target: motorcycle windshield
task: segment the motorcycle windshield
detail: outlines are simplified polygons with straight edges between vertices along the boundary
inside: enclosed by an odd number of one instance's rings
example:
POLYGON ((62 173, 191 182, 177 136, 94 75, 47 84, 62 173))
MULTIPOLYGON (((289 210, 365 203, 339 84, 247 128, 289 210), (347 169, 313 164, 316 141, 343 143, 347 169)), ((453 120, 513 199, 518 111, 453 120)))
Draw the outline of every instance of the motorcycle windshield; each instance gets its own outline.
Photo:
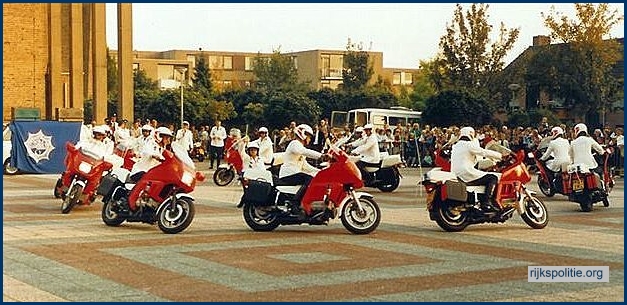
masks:
POLYGON ((178 143, 172 143, 171 147, 176 157, 184 164, 188 167, 195 170, 195 165, 193 161, 187 152, 182 146, 177 144, 178 143))

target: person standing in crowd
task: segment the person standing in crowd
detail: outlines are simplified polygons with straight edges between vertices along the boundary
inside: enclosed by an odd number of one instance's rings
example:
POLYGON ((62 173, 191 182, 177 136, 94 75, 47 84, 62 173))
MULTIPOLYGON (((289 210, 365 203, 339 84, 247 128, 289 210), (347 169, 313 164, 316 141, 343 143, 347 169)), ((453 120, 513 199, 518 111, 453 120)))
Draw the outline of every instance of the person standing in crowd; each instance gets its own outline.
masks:
POLYGON ((308 148, 309 148, 318 152, 322 152, 322 150, 324 146, 325 138, 325 134, 321 129, 320 125, 315 125, 314 128, 313 137, 311 142, 308 148))
POLYGON ((268 163, 272 162, 273 158, 274 149, 273 148, 273 144, 268 135, 268 128, 261 126, 258 131, 258 138, 252 142, 257 142, 259 156, 266 162, 268 163))
POLYGON ((182 128, 177 131, 176 134, 175 141, 189 153, 190 153, 193 148, 193 134, 191 130, 189 128, 189 122, 187 121, 183 121, 182 128))
POLYGON ((127 127, 127 125, 128 121, 126 119, 122 119, 118 124, 117 128, 115 128, 114 135, 114 140, 116 144, 120 144, 119 143, 128 141, 131 137, 130 131, 127 127))
POLYGON ((210 169, 213 169, 214 161, 218 162, 217 163, 216 167, 219 167, 221 159, 223 158, 224 150, 224 140, 226 139, 227 135, 225 128, 222 125, 220 120, 216 120, 214 125, 211 129, 210 134, 209 132, 210 138, 210 145, 209 150, 210 156, 210 169))
POLYGON ((205 149, 208 147, 209 141, 209 132, 207 127, 206 126, 202 126, 200 127, 199 136, 199 140, 203 149, 205 149))

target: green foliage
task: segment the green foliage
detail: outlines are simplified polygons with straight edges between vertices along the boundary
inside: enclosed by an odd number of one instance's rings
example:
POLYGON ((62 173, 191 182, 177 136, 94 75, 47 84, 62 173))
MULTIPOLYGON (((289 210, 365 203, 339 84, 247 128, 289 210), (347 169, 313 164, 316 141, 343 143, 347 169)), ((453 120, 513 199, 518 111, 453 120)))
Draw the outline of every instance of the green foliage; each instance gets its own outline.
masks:
POLYGON ((268 92, 272 92, 280 90, 287 91, 307 91, 307 86, 305 83, 299 82, 296 67, 292 58, 292 57, 282 54, 279 49, 275 49, 270 57, 262 57, 260 54, 256 56, 253 62, 253 71, 257 79, 256 88, 262 91, 268 92))
POLYGON ((476 97, 466 90, 447 90, 433 96, 426 100, 426 108, 421 115, 424 123, 438 126, 463 125, 477 126, 494 123, 493 118, 494 109, 489 106, 484 99, 476 97))
POLYGON ((237 114, 235 111, 233 103, 229 101, 222 101, 210 100, 208 103, 208 115, 211 119, 212 122, 216 120, 226 121, 227 120, 237 116, 237 114))
POLYGON ((158 99, 162 93, 158 86, 158 83, 147 77, 145 71, 141 70, 135 70, 133 75, 134 85, 134 118, 150 119, 155 118, 151 112, 154 107, 153 103, 158 99))
POLYGON ((308 98, 306 94, 301 92, 286 92, 278 91, 269 96, 267 102, 265 109, 265 117, 271 122, 268 122, 268 128, 281 128, 285 126, 288 126, 291 121, 295 121, 298 123, 307 123, 309 124, 316 123, 320 117, 320 108, 312 99, 308 98))
POLYGON ((542 14, 545 24, 551 32, 551 38, 560 40, 568 45, 558 50, 554 48, 545 55, 554 61, 549 63, 545 59, 537 57, 533 65, 533 74, 528 77, 539 76, 543 78, 538 81, 538 85, 547 88, 548 92, 568 99, 572 104, 572 109, 580 115, 584 112, 588 115, 610 109, 612 104, 624 95, 622 88, 624 81, 624 75, 614 75, 613 70, 616 65, 623 57, 623 46, 613 39, 606 40, 612 28, 624 20, 624 16, 618 14, 618 10, 610 11, 608 3, 594 4, 580 4, 575 4, 577 19, 571 19, 552 8, 549 14, 542 14))
POLYGON ((421 62, 421 68, 418 73, 413 76, 414 83, 412 93, 410 93, 409 98, 411 102, 410 106, 405 106, 419 111, 424 111, 426 104, 426 100, 434 95, 436 91, 433 84, 429 78, 429 68, 430 62, 421 62))
POLYGON ((490 5, 484 4, 472 4, 471 8, 464 15, 461 4, 457 4, 452 23, 447 26, 446 35, 442 36, 439 44, 441 53, 428 67, 429 75, 437 91, 463 88, 477 95, 490 97, 490 85, 496 78, 499 72, 503 69, 505 56, 512 48, 518 37, 519 29, 506 29, 504 23, 500 24, 498 39, 491 44, 490 35, 493 26, 488 23, 487 11, 490 5))
POLYGON ((343 81, 342 88, 347 91, 352 91, 364 89, 374 73, 373 67, 369 62, 369 56, 367 52, 362 50, 361 46, 351 43, 349 38, 347 46, 347 50, 344 55, 343 60, 343 66, 342 75, 343 81))
POLYGON ((194 87, 202 96, 206 98, 210 98, 212 94, 213 88, 213 84, 211 80, 211 73, 207 62, 204 56, 199 56, 196 65, 193 78, 194 87))

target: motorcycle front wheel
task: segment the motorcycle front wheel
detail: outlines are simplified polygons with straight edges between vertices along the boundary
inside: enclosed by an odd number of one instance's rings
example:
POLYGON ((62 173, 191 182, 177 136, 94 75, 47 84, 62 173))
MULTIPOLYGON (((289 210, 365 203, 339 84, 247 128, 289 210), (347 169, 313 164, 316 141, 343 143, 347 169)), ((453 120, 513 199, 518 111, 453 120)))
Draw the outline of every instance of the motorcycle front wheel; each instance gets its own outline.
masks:
POLYGON ((103 203, 101 216, 104 223, 108 226, 118 226, 126 220, 117 213, 118 208, 115 203, 115 200, 111 199, 103 203))
POLYGON ((521 215, 524 222, 531 227, 535 229, 543 229, 548 223, 549 219, 546 207, 544 203, 539 199, 535 197, 529 197, 523 202, 524 206, 525 213, 521 215))
POLYGON ((543 194, 548 197, 552 197, 555 195, 555 191, 550 182, 542 175, 538 175, 537 181, 538 185, 539 188, 542 193, 543 194))
POLYGON ((355 234, 367 234, 373 232, 379 225, 381 218, 381 213, 377 203, 372 198, 359 198, 359 201, 364 210, 360 210, 356 202, 352 198, 343 206, 340 217, 343 225, 347 230, 355 234))
POLYGON ((256 231, 260 231, 267 232, 272 231, 277 228, 280 224, 277 213, 272 212, 273 207, 256 207, 251 204, 245 204, 243 208, 243 217, 246 223, 252 230, 256 231))
POLYGON ((62 178, 59 178, 57 181, 53 190, 53 194, 55 198, 61 198, 63 193, 62 190, 62 178))
POLYGON ((9 157, 4 163, 3 168, 4 166, 4 173, 9 175, 13 175, 17 174, 19 170, 18 169, 17 167, 14 167, 10 165, 11 158, 9 157))
POLYGON ((213 176, 213 180, 216 185, 221 186, 225 186, 231 183, 235 177, 235 173, 234 170, 225 168, 219 168, 214 172, 213 176))
POLYGON ((448 232, 458 232, 462 231, 469 225, 468 216, 466 211, 455 210, 456 206, 441 203, 436 206, 437 211, 435 219, 436 223, 443 229, 448 232))
POLYGON ((158 226, 162 232, 169 234, 176 234, 186 229, 191 223, 195 214, 195 209, 193 200, 186 198, 177 198, 173 208, 170 202, 169 202, 160 206, 157 211, 157 220, 158 226))
POLYGON ((74 184, 74 185, 67 195, 63 200, 61 207, 61 210, 63 214, 65 214, 69 213, 78 202, 79 200, 80 195, 82 194, 83 188, 80 184, 74 184))

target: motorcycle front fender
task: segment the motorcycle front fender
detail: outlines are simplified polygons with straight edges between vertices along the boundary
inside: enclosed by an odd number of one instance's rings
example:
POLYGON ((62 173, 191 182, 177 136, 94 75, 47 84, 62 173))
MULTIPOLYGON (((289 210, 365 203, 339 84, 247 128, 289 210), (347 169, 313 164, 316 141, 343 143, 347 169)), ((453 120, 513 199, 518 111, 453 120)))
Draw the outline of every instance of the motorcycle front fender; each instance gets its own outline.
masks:
POLYGON ((221 164, 217 167, 220 168, 227 169, 227 170, 231 168, 231 165, 229 164, 221 164))
MULTIPOLYGON (((192 196, 186 193, 177 193, 175 196, 176 199, 184 198, 191 199, 193 202, 194 198, 192 196)), ((162 207, 170 203, 172 198, 172 196, 168 196, 159 206, 157 209, 158 210, 162 207)))
MULTIPOLYGON (((373 197, 374 196, 366 192, 355 192, 356 197, 359 199, 364 198, 368 198, 372 199, 373 197)), ((350 195, 351 194, 347 194, 340 203, 338 207, 339 210, 341 211, 346 203, 350 200, 352 199, 350 195)))

